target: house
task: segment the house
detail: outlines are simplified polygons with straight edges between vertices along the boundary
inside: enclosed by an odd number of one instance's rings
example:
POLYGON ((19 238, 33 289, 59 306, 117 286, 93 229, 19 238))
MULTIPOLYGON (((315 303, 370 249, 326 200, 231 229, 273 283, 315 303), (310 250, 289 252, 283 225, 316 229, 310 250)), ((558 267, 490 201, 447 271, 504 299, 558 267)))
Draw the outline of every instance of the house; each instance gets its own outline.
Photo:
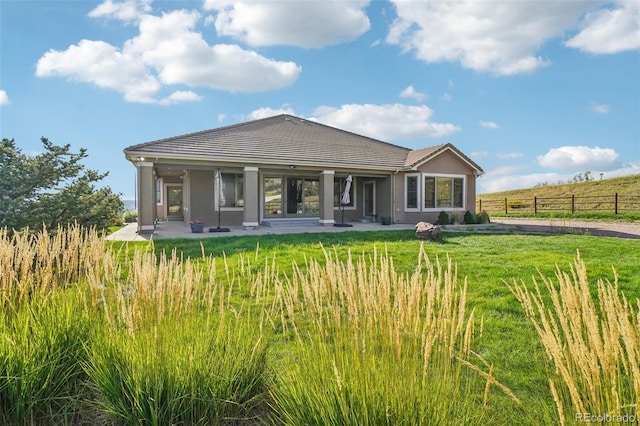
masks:
POLYGON ((302 224, 331 225, 338 222, 378 221, 388 217, 395 223, 435 222, 440 211, 463 213, 475 210, 476 179, 484 170, 450 143, 413 150, 290 115, 284 114, 253 121, 154 141, 128 147, 124 151, 126 158, 137 167, 138 232, 153 231, 156 220, 202 221, 208 226, 219 226, 218 219, 225 226, 243 226, 248 229, 298 221, 302 224), (351 180, 348 204, 340 204, 348 176, 351 180))

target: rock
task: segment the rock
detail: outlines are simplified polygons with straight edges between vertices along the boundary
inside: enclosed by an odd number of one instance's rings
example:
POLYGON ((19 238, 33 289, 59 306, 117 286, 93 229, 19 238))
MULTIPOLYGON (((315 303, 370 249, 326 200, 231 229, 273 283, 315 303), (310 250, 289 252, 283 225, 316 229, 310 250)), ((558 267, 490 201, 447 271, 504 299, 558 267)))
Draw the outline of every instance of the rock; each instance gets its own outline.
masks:
POLYGON ((425 240, 437 242, 442 242, 442 232, 440 227, 426 222, 420 222, 415 225, 416 232, 415 233, 416 238, 420 240, 425 240))

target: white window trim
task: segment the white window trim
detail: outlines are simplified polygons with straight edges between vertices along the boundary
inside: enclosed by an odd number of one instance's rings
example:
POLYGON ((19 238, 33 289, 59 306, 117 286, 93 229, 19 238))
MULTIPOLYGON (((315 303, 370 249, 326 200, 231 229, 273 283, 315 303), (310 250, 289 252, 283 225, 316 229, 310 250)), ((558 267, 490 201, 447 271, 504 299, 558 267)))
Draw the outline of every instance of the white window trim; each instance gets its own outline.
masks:
MULTIPOLYGON (((424 202, 419 203, 422 208, 421 211, 426 212, 453 211, 466 211, 466 202, 467 182, 466 175, 453 174, 431 173, 421 173, 420 186, 422 187, 425 178, 428 177, 443 178, 441 177, 450 178, 462 178, 463 182, 463 188, 462 207, 442 207, 428 208, 424 207, 424 202)), ((421 191, 419 198, 423 201, 423 195, 421 191)))
POLYGON ((423 174, 419 173, 406 173, 404 179, 404 195, 403 193, 404 201, 404 212, 420 212, 422 204, 422 182, 424 179, 423 174), (408 177, 417 177, 417 208, 409 208, 407 205, 408 199, 407 195, 408 185, 408 177))

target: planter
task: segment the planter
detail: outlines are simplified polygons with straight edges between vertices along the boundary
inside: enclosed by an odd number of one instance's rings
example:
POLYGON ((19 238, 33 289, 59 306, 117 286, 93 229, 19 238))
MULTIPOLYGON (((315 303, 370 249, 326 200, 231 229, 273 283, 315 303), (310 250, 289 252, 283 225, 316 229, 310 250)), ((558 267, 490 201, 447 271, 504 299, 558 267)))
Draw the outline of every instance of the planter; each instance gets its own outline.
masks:
POLYGON ((192 233, 203 233, 204 228, 204 224, 192 224, 190 225, 192 233))

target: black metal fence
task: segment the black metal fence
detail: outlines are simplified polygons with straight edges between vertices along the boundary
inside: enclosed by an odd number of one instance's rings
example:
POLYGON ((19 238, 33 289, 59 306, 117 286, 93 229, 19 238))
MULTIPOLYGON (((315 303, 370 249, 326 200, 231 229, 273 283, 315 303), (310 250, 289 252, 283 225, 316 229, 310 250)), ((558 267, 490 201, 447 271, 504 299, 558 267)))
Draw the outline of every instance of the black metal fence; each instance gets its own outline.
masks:
POLYGON ((568 212, 572 213, 579 212, 588 212, 603 211, 618 214, 624 212, 640 212, 640 195, 625 195, 616 193, 611 195, 593 196, 580 196, 576 195, 549 197, 533 197, 533 199, 519 198, 497 198, 489 199, 479 198, 477 201, 477 211, 498 212, 503 212, 504 214, 517 213, 568 212))

